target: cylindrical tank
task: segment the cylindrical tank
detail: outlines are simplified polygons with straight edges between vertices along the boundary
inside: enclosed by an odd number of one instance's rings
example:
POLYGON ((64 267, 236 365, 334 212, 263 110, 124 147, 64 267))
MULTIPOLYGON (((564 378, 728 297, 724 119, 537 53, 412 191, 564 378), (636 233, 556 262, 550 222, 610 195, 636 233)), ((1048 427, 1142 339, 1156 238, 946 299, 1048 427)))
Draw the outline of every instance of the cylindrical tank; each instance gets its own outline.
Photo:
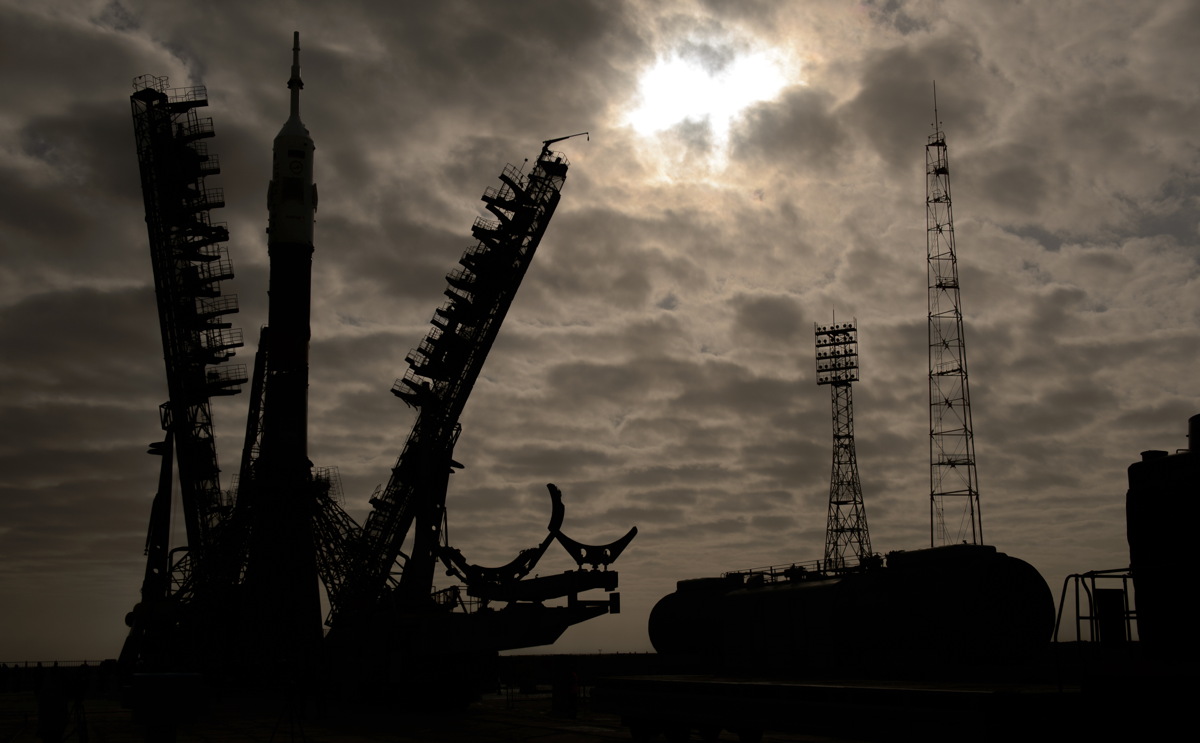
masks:
POLYGON ((1200 484, 1200 414, 1188 420, 1189 447, 1173 454, 1163 451, 1143 451, 1141 460, 1128 467, 1129 487, 1126 500, 1127 534, 1134 585, 1139 638, 1149 651, 1175 658, 1196 658, 1200 645, 1193 628, 1185 574, 1191 563, 1191 543, 1183 534, 1182 527, 1195 521, 1200 484))
POLYGON ((681 581, 676 592, 663 598, 651 613, 649 630, 652 643, 660 654, 706 660, 726 669, 756 672, 824 672, 909 670, 1005 660, 1023 656, 1049 642, 1054 622, 1054 601, 1048 585, 1033 566, 987 546, 957 545, 888 554, 887 566, 831 577, 809 574, 797 575, 791 580, 753 584, 737 573, 722 579, 681 581))

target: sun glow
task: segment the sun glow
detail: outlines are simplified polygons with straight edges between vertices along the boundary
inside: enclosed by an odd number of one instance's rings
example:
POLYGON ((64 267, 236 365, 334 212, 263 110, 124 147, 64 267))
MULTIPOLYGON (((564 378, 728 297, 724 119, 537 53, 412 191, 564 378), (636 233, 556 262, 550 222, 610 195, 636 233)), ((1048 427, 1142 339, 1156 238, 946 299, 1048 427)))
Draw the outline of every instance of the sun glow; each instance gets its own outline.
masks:
POLYGON ((682 124, 707 126, 714 144, 724 144, 735 119, 752 104, 773 99, 791 82, 779 55, 764 51, 740 52, 728 48, 710 47, 717 53, 704 57, 692 50, 675 51, 644 73, 640 81, 637 107, 627 115, 626 122, 644 136, 665 131, 682 124))

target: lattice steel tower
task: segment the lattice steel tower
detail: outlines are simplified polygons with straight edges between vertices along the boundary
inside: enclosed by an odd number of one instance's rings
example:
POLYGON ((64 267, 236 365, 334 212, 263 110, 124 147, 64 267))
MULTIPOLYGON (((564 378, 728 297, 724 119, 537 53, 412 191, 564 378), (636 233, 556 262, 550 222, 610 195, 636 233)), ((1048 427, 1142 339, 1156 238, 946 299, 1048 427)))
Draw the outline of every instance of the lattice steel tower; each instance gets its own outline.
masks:
POLYGON ((817 385, 829 385, 831 389, 833 428, 833 455, 825 553, 825 568, 831 569, 846 568, 846 557, 848 552, 861 561, 872 553, 856 460, 853 431, 852 382, 859 380, 857 322, 815 326, 817 385))
POLYGON ((236 566, 227 561, 222 536, 233 505, 220 483, 210 398, 235 394, 247 380, 245 366, 226 363, 242 345, 242 333, 223 317, 238 312, 237 295, 222 293, 221 283, 234 275, 225 244, 229 236, 225 223, 212 220, 211 211, 224 206, 223 189, 206 186, 205 177, 220 174, 219 160, 204 141, 213 136, 212 118, 199 116, 197 109, 208 105, 204 86, 170 89, 167 78, 147 75, 135 79, 131 103, 166 372, 169 399, 159 409, 165 440, 152 444, 150 453, 163 456, 158 493, 154 500, 146 547, 147 562, 141 601, 127 619, 131 632, 121 659, 153 670, 170 663, 162 647, 187 648, 199 656, 210 654, 216 634, 201 617, 216 615, 236 579, 236 566), (176 460, 187 546, 171 549, 172 459, 176 460), (191 613, 181 617, 178 607, 186 605, 191 613))
POLYGON ((983 540, 964 338, 945 137, 938 121, 935 90, 933 131, 926 146, 927 177, 928 334, 929 356, 931 523, 931 545, 965 542, 982 545, 983 540), (944 507, 947 498, 958 499, 962 502, 956 534, 947 531, 944 507))
POLYGON ((560 198, 569 164, 563 155, 548 148, 562 138, 547 141, 529 173, 510 165, 500 174, 501 186, 487 189, 482 199, 496 220, 477 218, 471 230, 478 243, 463 253, 459 267, 447 274, 446 302, 435 311, 431 328, 421 345, 407 356, 410 367, 405 377, 395 383, 392 392, 420 412, 385 489, 370 499, 373 508, 364 525, 356 563, 349 568, 341 585, 329 593, 330 625, 335 628, 373 608, 390 602, 418 606, 432 602, 432 583, 443 535, 445 500, 450 472, 462 466, 451 458, 460 432, 459 418, 560 198), (411 532, 413 546, 405 557, 400 548, 411 532), (397 559, 405 560, 397 582, 397 559))

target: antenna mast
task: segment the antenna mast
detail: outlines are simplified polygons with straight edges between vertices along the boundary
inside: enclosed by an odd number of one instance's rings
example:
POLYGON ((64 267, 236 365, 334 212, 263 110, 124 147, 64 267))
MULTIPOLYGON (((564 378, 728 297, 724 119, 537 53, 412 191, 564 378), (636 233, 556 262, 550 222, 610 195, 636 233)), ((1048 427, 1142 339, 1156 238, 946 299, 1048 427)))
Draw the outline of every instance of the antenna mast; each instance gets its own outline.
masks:
POLYGON ((964 337, 953 223, 946 142, 937 114, 936 91, 934 86, 934 114, 933 131, 926 146, 927 178, 928 338, 930 420, 931 546, 959 543, 983 544, 983 540, 964 337), (947 527, 944 507, 947 498, 960 498, 962 505, 957 525, 947 527))
POLYGON ((859 379, 856 321, 815 327, 816 364, 817 384, 830 386, 833 423, 833 458, 828 513, 824 569, 833 570, 845 568, 847 551, 860 561, 872 554, 854 446, 852 402, 852 383, 859 379))

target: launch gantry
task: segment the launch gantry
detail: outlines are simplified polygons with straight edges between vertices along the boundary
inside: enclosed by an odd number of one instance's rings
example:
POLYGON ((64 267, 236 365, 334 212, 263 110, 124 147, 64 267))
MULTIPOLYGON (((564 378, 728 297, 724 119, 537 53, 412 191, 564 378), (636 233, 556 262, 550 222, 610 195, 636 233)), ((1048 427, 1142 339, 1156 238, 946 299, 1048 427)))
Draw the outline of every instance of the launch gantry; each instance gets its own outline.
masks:
POLYGON ((444 516, 444 501, 448 477, 457 464, 451 457, 460 432, 459 418, 509 308, 558 203, 569 163, 561 155, 544 149, 527 176, 509 164, 500 175, 501 188, 488 188, 481 199, 497 220, 476 219, 471 230, 478 243, 464 252, 458 267, 447 274, 446 302, 436 310, 424 341, 408 354, 409 369, 391 390, 419 413, 386 487, 372 501, 373 508, 363 527, 363 557, 366 562, 338 596, 331 596, 333 625, 347 604, 379 599, 403 544, 414 525, 412 553, 404 565, 397 591, 406 602, 428 600, 444 516))
POLYGON ((476 612, 470 631, 493 637, 505 648, 552 642, 567 626, 620 608, 618 594, 605 601, 580 600, 579 592, 598 588, 610 592, 617 587, 617 573, 606 570, 636 534, 636 527, 615 543, 591 548, 562 535, 563 507, 559 490, 551 484, 552 513, 546 539, 501 568, 484 568, 468 563, 459 551, 445 543, 445 501, 450 474, 463 466, 452 458, 461 429, 458 419, 558 203, 569 165, 562 153, 550 151, 548 139, 528 173, 509 164, 500 175, 501 187, 487 189, 481 198, 494 220, 477 218, 471 230, 478 243, 464 252, 457 267, 447 275, 446 301, 435 311, 426 339, 406 357, 410 367, 391 391, 419 413, 386 487, 371 498, 371 510, 336 590, 329 589, 331 640, 342 644, 373 617, 391 615, 403 622, 460 601, 457 586, 435 593, 432 576, 439 561, 466 585, 468 595, 485 607, 492 601, 508 602, 507 612, 476 612), (557 540, 572 553, 581 570, 559 575, 525 580, 551 543, 557 540), (567 597, 567 607, 543 607, 542 600, 567 597), (407 539, 412 539, 409 555, 400 552, 407 539))
MULTIPOLYGON (((174 612, 170 605, 190 604, 193 617, 213 610, 215 603, 228 599, 227 590, 236 579, 237 568, 220 542, 233 505, 221 488, 210 403, 211 397, 235 394, 247 380, 244 366, 226 363, 242 343, 241 332, 222 318, 239 310, 236 295, 222 295, 221 282, 234 276, 225 245, 229 235, 225 224, 212 221, 211 210, 224 206, 223 190, 206 186, 205 178, 220 172, 219 161, 203 141, 214 134, 211 118, 199 117, 197 109, 208 105, 204 87, 169 90, 166 77, 143 76, 135 79, 131 103, 165 363, 169 399, 159 409, 165 441, 151 445, 151 453, 163 456, 159 488, 154 501, 146 545, 147 565, 141 601, 127 619, 132 630, 122 658, 140 661, 144 648, 163 642, 161 615, 174 612), (188 546, 169 549, 172 459, 178 462, 180 493, 188 546)), ((199 631, 198 626, 170 620, 184 635, 199 631)))

